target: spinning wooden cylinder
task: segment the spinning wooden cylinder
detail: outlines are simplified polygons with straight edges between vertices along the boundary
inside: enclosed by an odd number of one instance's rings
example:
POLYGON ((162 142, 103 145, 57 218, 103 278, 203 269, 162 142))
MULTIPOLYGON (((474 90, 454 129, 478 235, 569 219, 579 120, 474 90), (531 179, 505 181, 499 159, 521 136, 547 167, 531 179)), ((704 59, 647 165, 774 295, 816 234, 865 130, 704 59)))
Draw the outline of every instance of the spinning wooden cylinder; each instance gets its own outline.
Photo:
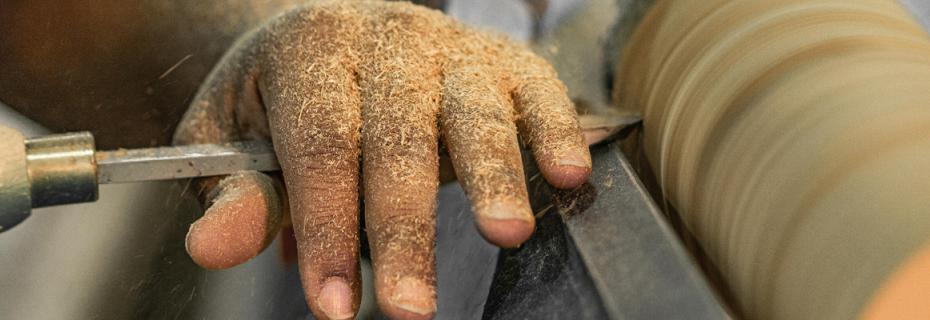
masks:
POLYGON ((615 95, 622 106, 642 111, 644 119, 644 150, 669 203, 678 211, 730 288, 740 313, 752 319, 845 319, 861 316, 930 316, 930 102, 930 44, 927 34, 895 0, 847 0, 689 1, 658 1, 645 16, 624 48, 615 95))

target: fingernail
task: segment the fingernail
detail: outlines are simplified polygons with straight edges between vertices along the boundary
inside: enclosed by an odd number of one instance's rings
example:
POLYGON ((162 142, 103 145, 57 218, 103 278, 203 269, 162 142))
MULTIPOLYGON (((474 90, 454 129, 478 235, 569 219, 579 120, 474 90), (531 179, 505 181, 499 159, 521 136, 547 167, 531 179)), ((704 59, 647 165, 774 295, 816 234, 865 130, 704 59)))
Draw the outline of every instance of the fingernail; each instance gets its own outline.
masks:
POLYGON ((515 203, 508 201, 492 201, 485 209, 483 213, 486 217, 498 220, 513 220, 532 221, 532 215, 530 212, 528 207, 524 206, 520 206, 515 203))
POLYGON ((328 279, 325 283, 317 299, 318 306, 323 313, 330 319, 339 320, 352 318, 354 315, 352 308, 352 291, 346 281, 341 278, 334 277, 328 279))
POLYGON ((427 315, 436 312, 435 295, 433 289, 421 280, 411 277, 402 277, 395 285, 394 291, 391 300, 391 304, 400 309, 409 312, 421 315, 427 315))
POLYGON ((559 158, 557 161, 557 165, 562 166, 571 166, 583 168, 590 168, 591 166, 590 159, 580 154, 576 153, 569 153, 569 154, 559 158))
POLYGON ((476 218, 479 229, 484 237, 490 242, 498 246, 509 248, 517 247, 529 238, 535 229, 535 221, 528 204, 522 206, 510 201, 495 201, 486 207, 476 218))
POLYGON ((582 184, 586 181, 592 170, 590 157, 586 153, 578 152, 567 154, 557 158, 552 162, 546 162, 541 158, 540 168, 543 175, 550 184, 555 187, 561 189, 569 189, 574 188, 582 184))

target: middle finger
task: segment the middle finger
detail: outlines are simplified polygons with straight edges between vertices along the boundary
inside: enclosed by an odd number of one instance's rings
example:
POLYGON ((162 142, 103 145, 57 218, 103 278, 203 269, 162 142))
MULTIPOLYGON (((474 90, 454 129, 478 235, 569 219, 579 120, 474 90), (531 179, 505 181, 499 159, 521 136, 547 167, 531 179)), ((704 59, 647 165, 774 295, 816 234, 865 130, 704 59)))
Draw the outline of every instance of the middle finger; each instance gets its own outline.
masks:
POLYGON ((433 251, 435 234, 435 200, 438 187, 438 138, 437 117, 440 95, 440 74, 437 57, 422 53, 435 51, 435 46, 422 37, 437 32, 419 29, 433 24, 416 22, 420 17, 396 13, 377 26, 382 41, 373 43, 359 70, 359 82, 363 108, 362 141, 366 223, 373 258, 377 299, 382 311, 394 319, 430 319, 435 312, 435 260, 433 251))

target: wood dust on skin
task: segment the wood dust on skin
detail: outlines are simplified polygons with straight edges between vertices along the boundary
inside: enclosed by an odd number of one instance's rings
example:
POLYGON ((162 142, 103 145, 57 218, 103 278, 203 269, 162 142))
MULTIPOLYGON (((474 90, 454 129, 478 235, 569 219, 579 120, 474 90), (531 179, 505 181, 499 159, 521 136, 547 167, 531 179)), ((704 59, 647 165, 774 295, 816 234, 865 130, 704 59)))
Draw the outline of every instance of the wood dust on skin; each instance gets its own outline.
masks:
POLYGON ((440 135, 449 150, 455 169, 479 216, 493 215, 491 203, 507 203, 529 222, 534 221, 527 202, 517 138, 518 131, 544 167, 557 168, 559 160, 572 155, 573 165, 590 168, 590 160, 573 108, 553 69, 541 58, 499 37, 474 32, 436 11, 401 3, 364 2, 350 3, 328 2, 293 10, 246 37, 223 60, 199 92, 174 139, 179 144, 214 143, 252 137, 271 139, 281 160, 299 252, 301 275, 312 311, 321 316, 315 299, 321 285, 332 276, 346 279, 354 292, 353 311, 358 307, 360 290, 358 264, 358 187, 365 191, 367 228, 372 247, 379 303, 394 315, 418 316, 390 309, 401 305, 422 315, 435 311, 435 264, 433 250, 440 135), (393 289, 401 279, 415 279, 429 288, 428 297, 408 297, 393 289))
POLYGON ((255 172, 241 172, 224 178, 218 182, 208 202, 210 205, 203 218, 192 224, 186 240, 186 247, 192 258, 200 265, 209 269, 225 269, 242 263, 257 255, 271 242, 281 223, 281 215, 267 214, 267 212, 280 212, 281 202, 269 177, 255 172))

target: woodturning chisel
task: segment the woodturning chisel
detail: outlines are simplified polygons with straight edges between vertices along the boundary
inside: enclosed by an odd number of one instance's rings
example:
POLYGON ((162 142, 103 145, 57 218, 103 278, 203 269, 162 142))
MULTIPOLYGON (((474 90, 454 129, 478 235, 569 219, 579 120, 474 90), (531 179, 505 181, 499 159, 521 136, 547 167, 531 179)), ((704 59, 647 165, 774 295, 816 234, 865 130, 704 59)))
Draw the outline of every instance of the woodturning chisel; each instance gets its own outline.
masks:
POLYGON ((280 170, 271 143, 261 141, 247 141, 218 144, 196 145, 103 151, 96 151, 93 136, 88 132, 66 133, 26 139, 18 130, 0 126, 0 232, 6 231, 26 219, 34 208, 96 201, 98 197, 98 184, 169 180, 224 175, 246 170, 267 171, 280 170))

